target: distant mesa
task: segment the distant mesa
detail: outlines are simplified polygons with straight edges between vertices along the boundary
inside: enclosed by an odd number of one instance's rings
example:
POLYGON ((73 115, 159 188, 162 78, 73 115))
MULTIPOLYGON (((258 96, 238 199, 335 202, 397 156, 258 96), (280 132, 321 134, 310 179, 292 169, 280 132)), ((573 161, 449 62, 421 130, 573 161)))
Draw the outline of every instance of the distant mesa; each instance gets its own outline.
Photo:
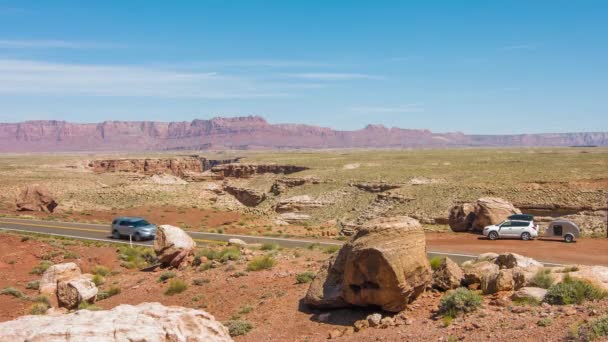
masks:
POLYGON ((28 121, 17 123, 0 123, 0 152, 58 152, 81 151, 153 151, 176 150, 228 150, 289 149, 368 148, 439 147, 495 147, 528 146, 608 146, 608 132, 501 135, 467 135, 459 132, 436 133, 423 129, 388 128, 382 125, 368 125, 361 130, 346 131, 301 124, 271 124, 259 115, 229 118, 215 118, 208 120, 194 120, 190 122, 108 121, 100 123, 72 123, 64 121, 28 121))

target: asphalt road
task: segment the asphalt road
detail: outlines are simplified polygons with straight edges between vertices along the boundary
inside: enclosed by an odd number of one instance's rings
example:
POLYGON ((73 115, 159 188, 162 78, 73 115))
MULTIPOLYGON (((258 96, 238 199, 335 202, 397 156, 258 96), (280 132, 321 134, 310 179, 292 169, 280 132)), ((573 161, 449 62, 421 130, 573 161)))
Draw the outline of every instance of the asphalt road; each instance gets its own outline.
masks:
MULTIPOLYGON (((110 225, 91 224, 81 223, 48 221, 40 220, 29 220, 9 218, 0 218, 0 230, 24 232, 37 233, 73 238, 109 242, 129 243, 128 240, 116 240, 110 237, 110 225)), ((343 242, 337 241, 291 238, 280 238, 272 237, 196 232, 187 231, 197 243, 204 244, 227 242, 230 238, 238 238, 250 244, 275 243, 283 247, 290 248, 294 248, 298 247, 305 248, 314 243, 318 244, 322 247, 335 246, 341 246, 343 242)), ((436 256, 448 256, 453 260, 460 263, 473 258, 477 256, 475 255, 452 253, 446 253, 439 251, 428 251, 429 258, 436 256)), ((135 244, 151 246, 153 241, 144 241, 135 244)))

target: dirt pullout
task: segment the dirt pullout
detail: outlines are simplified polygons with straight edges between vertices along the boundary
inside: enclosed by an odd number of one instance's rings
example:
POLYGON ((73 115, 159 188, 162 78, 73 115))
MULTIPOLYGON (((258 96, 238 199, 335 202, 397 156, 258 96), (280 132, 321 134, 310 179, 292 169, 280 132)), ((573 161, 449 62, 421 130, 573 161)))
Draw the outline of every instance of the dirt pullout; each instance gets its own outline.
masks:
POLYGON ((534 258, 540 261, 570 264, 603 265, 608 266, 608 239, 598 239, 588 238, 580 239, 573 243, 568 244, 560 240, 537 239, 530 241, 514 240, 502 240, 490 241, 480 235, 467 233, 426 233, 427 249, 433 251, 474 255, 490 252, 513 252, 534 258))

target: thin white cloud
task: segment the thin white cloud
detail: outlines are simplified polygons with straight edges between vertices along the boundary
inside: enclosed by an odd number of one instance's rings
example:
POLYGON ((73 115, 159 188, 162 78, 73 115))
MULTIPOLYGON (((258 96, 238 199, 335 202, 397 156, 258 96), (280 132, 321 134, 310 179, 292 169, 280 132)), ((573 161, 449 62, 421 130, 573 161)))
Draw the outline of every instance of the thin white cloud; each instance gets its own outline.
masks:
POLYGON ((521 50, 532 50, 538 47, 538 44, 520 44, 518 45, 514 45, 504 46, 500 48, 498 49, 502 51, 521 50))
POLYGON ((129 96, 177 98, 206 98, 210 99, 274 97, 287 95, 278 84, 252 78, 238 77, 211 72, 194 72, 132 66, 69 64, 53 63, 36 61, 0 59, 0 94, 75 96, 129 96))
POLYGON ((406 113, 423 112, 424 108, 423 104, 413 103, 415 104, 407 104, 395 106, 357 106, 349 108, 351 111, 367 113, 406 113))
POLYGON ((312 72, 310 73, 298 73, 286 74, 286 76, 295 78, 308 80, 327 81, 338 81, 357 80, 384 79, 380 76, 358 73, 340 73, 318 72, 312 72))
POLYGON ((0 48, 3 49, 96 49, 119 48, 125 47, 123 45, 109 43, 89 42, 68 41, 62 40, 26 40, 4 39, 0 39, 0 48))

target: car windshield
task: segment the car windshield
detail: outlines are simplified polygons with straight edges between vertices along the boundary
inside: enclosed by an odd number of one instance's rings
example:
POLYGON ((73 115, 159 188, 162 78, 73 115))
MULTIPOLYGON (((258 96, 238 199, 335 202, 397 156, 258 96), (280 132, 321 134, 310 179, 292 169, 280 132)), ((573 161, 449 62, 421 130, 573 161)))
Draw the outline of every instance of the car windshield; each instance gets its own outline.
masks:
POLYGON ((131 224, 132 225, 135 227, 141 227, 150 225, 150 223, 145 220, 139 220, 137 221, 132 221, 131 224))

